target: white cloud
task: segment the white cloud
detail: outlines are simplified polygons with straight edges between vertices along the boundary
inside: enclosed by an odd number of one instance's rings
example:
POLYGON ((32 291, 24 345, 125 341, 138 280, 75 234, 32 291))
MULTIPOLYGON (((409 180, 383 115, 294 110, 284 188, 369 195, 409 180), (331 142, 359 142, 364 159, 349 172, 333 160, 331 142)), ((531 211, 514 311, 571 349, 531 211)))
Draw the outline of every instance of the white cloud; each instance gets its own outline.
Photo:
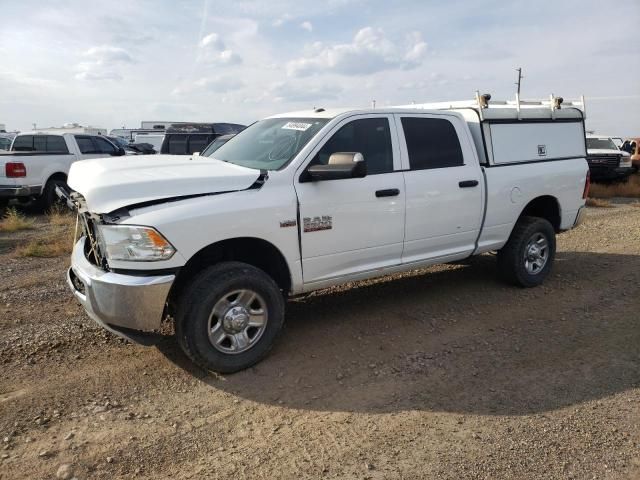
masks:
POLYGON ((244 82, 236 77, 228 76, 215 76, 217 77, 202 78, 195 82, 195 86, 205 89, 221 93, 241 89, 245 85, 244 82))
POLYGON ((427 43, 423 41, 422 36, 419 32, 412 32, 408 37, 408 43, 409 47, 404 57, 407 62, 418 63, 424 58, 427 52, 428 48, 427 43))
POLYGON ((246 85, 244 81, 236 77, 227 75, 219 75, 217 76, 203 77, 195 81, 187 86, 175 88, 172 92, 172 94, 177 96, 186 95, 198 92, 206 92, 214 94, 223 94, 242 89, 246 85))
POLYGON ((236 65, 242 63, 242 58, 236 53, 230 49, 227 48, 224 42, 217 33, 211 33, 202 38, 198 46, 199 49, 198 58, 201 63, 206 63, 216 65, 236 65))
POLYGON ((122 77, 119 73, 112 71, 96 69, 94 64, 88 64, 79 64, 78 66, 79 72, 75 76, 76 79, 86 81, 116 80, 122 80, 122 77))
POLYGON ((305 21, 300 24, 300 26, 301 28, 309 32, 312 32, 313 30, 313 26, 311 22, 309 21, 305 21))
POLYGON ((217 33, 211 33, 202 38, 199 44, 200 48, 212 48, 217 51, 221 50, 225 50, 225 46, 223 41, 222 41, 217 33))
POLYGON ((135 61, 129 52, 120 47, 106 45, 92 47, 84 52, 83 56, 86 60, 75 65, 78 72, 75 76, 76 79, 86 81, 115 80, 121 80, 122 76, 117 69, 118 65, 135 63, 135 61))
POLYGON ((274 21, 272 22, 272 26, 276 27, 280 27, 291 20, 293 17, 290 13, 285 13, 274 21))
POLYGON ((90 47, 83 55, 96 64, 105 65, 110 65, 120 63, 133 63, 134 61, 131 55, 124 49, 120 47, 106 46, 90 47))
POLYGON ((291 61, 287 65, 287 71, 290 76, 301 77, 323 72, 330 72, 348 75, 355 75, 368 74, 384 70, 401 68, 406 69, 415 67, 421 63, 426 52, 427 46, 418 32, 411 34, 408 39, 408 45, 406 49, 402 49, 387 38, 382 30, 371 27, 365 27, 357 32, 351 43, 328 46, 318 43, 311 46, 304 57, 291 61))
POLYGON ((323 100, 336 100, 343 89, 339 86, 326 84, 314 85, 310 85, 305 83, 301 84, 294 84, 290 82, 276 82, 269 87, 267 95, 277 102, 291 102, 295 103, 306 102, 311 102, 323 100))

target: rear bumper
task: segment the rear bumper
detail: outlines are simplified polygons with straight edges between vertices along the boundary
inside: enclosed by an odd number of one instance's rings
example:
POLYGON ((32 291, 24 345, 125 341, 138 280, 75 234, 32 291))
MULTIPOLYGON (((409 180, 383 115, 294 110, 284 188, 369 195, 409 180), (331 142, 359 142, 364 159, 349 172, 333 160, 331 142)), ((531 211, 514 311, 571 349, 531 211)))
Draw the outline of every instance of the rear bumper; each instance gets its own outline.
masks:
POLYGON ((6 185, 0 185, 0 198, 8 198, 27 197, 35 195, 40 195, 42 189, 41 185, 26 186, 6 185))
POLYGON ((573 226, 574 228, 578 226, 583 223, 586 216, 586 210, 587 212, 586 205, 579 208, 576 218, 573 226))
POLYGON ((141 276, 118 274, 104 271, 92 264, 85 258, 84 251, 85 238, 83 236, 75 245, 72 255, 71 267, 67 273, 67 282, 74 295, 82 305, 90 317, 104 328, 122 337, 141 343, 148 343, 141 340, 141 333, 160 329, 165 305, 169 291, 176 275, 141 276))

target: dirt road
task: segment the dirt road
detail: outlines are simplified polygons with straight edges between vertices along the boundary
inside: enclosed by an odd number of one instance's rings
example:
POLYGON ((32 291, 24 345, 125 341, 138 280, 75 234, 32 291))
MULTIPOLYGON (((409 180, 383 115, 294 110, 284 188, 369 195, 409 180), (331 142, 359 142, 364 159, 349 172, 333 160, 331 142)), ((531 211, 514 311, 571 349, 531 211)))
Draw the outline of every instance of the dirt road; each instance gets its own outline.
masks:
POLYGON ((28 233, 0 234, 0 439, 0 479, 67 478, 90 479, 309 478, 372 479, 551 478, 640 479, 640 207, 622 206, 612 209, 590 209, 585 225, 559 237, 559 253, 553 274, 543 287, 526 290, 508 287, 496 280, 493 257, 487 254, 464 265, 445 266, 337 289, 288 304, 288 330, 271 355, 252 370, 225 377, 210 376, 190 365, 170 337, 156 348, 130 345, 92 325, 68 292, 62 276, 68 259, 17 258, 10 252, 26 236, 40 235, 47 227, 28 233))

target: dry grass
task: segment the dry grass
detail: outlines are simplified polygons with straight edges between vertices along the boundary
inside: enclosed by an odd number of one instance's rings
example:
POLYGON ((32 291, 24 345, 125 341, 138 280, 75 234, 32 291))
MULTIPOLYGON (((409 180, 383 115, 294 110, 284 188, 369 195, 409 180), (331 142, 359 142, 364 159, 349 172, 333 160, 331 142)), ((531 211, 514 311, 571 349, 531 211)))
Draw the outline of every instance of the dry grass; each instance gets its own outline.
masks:
POLYGON ((74 242, 75 218, 71 213, 61 207, 54 207, 51 211, 47 212, 48 225, 34 238, 30 238, 26 243, 17 247, 14 252, 16 256, 23 257, 35 257, 46 258, 70 255, 74 242))
POLYGON ((43 257, 47 258, 52 257, 56 257, 70 254, 73 247, 72 235, 62 235, 54 239, 32 239, 27 243, 16 248, 15 253, 17 256, 24 257, 43 257))
POLYGON ((76 218, 69 209, 63 206, 56 204, 47 212, 48 221, 53 225, 59 226, 72 227, 75 225, 76 218))
POLYGON ((601 198, 624 197, 640 198, 640 174, 634 174, 629 177, 627 182, 623 183, 605 184, 596 184, 598 183, 591 184, 589 196, 593 198, 601 198))
POLYGON ((589 198, 586 200, 586 204, 588 207, 607 208, 611 208, 615 207, 609 202, 611 201, 603 199, 597 198, 589 198))
POLYGON ((24 215, 17 211, 14 206, 14 208, 9 208, 7 212, 0 222, 0 231, 9 232, 13 232, 21 230, 25 230, 33 228, 33 220, 27 219, 24 215))

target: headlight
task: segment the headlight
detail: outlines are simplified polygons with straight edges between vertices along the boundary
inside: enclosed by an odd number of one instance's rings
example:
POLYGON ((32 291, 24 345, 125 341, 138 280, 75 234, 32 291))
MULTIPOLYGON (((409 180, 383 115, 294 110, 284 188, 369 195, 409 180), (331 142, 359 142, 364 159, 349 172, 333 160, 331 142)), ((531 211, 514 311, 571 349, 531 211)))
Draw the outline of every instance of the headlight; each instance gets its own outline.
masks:
POLYGON ((99 225, 100 234, 99 239, 104 254, 108 260, 139 261, 155 261, 166 260, 172 257, 176 250, 162 235, 153 228, 149 227, 124 225, 99 225))

